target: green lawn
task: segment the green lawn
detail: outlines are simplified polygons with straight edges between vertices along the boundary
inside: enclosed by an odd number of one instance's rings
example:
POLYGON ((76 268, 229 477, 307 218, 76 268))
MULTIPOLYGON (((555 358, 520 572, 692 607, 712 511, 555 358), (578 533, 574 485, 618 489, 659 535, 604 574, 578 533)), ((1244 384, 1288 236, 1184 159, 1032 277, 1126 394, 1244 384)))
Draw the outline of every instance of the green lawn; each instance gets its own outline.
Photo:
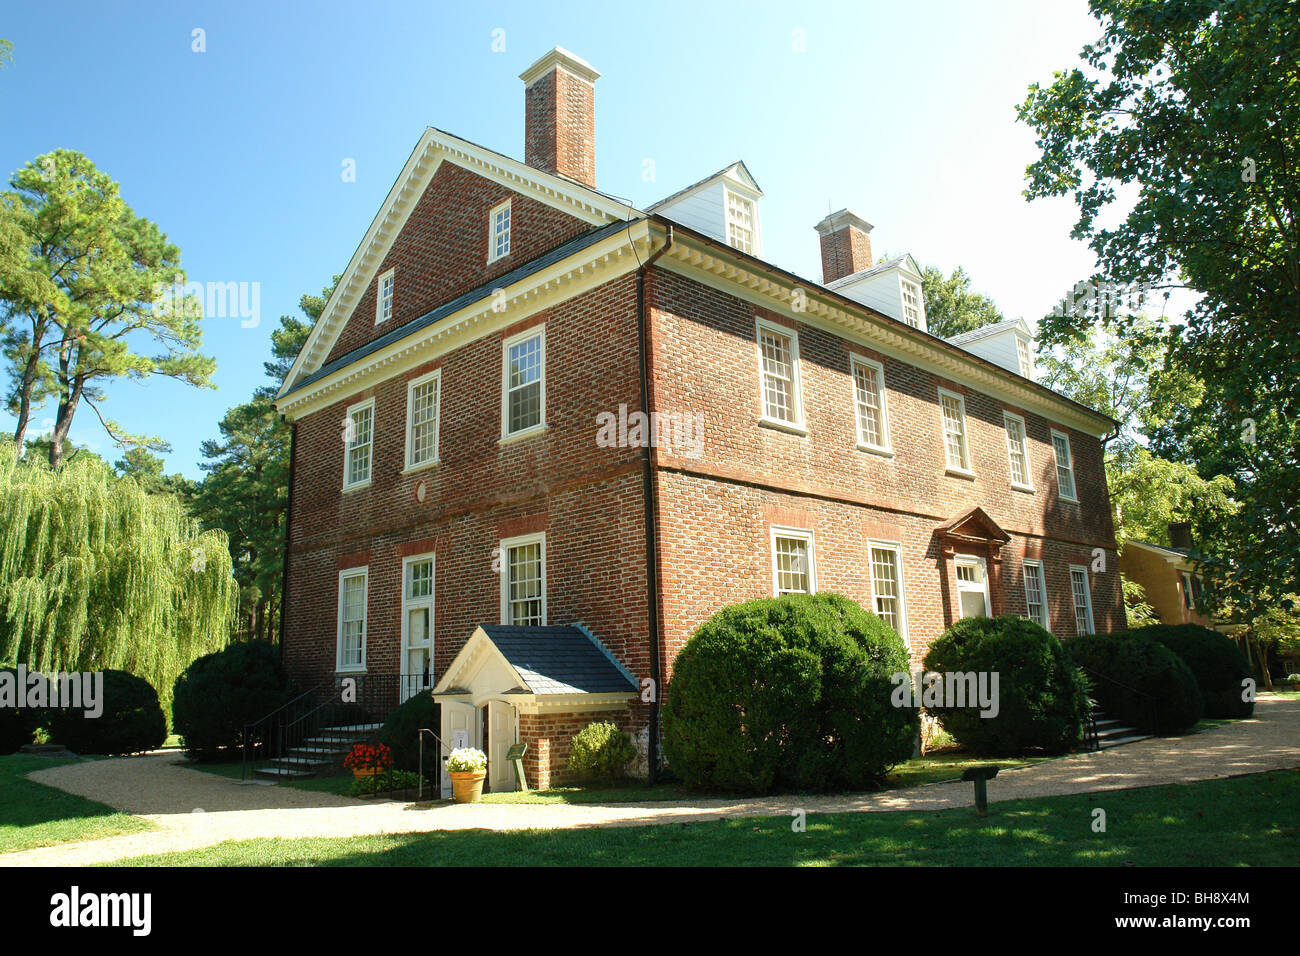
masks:
POLYGON ((0 853, 155 829, 148 821, 115 810, 105 805, 27 780, 24 775, 30 772, 72 762, 22 754, 0 756, 0 853))
POLYGON ((979 819, 970 807, 946 811, 808 815, 806 833, 794 832, 789 819, 779 817, 654 826, 508 832, 458 831, 356 838, 232 841, 203 850, 135 858, 118 865, 305 866, 553 865, 690 866, 747 865, 909 865, 954 866, 973 865, 1166 866, 1293 865, 1300 854, 1300 828, 1293 811, 1300 802, 1300 771, 1293 770, 1200 783, 992 804, 989 818, 979 819), (1107 832, 1092 832, 1095 807, 1107 811, 1107 832))
MULTIPOLYGON (((325 792, 347 796, 351 794, 352 777, 349 773, 332 776, 312 777, 283 780, 275 784, 316 792, 325 792)), ((235 779, 240 779, 243 771, 242 761, 204 763, 186 762, 181 765, 197 771, 211 773, 235 779)))

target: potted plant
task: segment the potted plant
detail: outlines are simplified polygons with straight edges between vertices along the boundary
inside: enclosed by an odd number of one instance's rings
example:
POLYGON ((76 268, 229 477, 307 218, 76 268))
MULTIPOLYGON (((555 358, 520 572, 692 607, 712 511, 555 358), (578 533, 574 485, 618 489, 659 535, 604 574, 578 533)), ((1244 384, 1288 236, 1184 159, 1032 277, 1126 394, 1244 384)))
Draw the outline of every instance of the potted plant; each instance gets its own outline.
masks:
POLYGON ((447 769, 452 781, 453 794, 457 803, 476 802, 480 800, 486 772, 486 755, 480 750, 473 748, 457 748, 452 751, 446 762, 447 769))
POLYGON ((373 777, 389 769, 392 764, 392 756, 390 748, 383 744, 366 744, 360 743, 355 745, 344 761, 344 768, 352 771, 355 779, 373 777))

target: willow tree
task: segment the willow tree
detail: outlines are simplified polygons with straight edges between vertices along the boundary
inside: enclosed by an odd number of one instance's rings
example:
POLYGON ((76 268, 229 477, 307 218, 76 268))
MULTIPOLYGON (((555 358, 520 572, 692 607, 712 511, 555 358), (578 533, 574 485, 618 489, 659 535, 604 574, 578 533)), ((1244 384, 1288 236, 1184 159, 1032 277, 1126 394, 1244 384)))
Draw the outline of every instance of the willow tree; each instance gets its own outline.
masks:
POLYGON ((13 445, 0 445, 0 658, 45 671, 123 669, 149 680, 167 705, 175 677, 195 658, 225 646, 238 604, 225 533, 202 530, 174 495, 146 493, 133 479, 116 477, 100 460, 73 458, 56 471, 33 455, 20 460, 13 445))

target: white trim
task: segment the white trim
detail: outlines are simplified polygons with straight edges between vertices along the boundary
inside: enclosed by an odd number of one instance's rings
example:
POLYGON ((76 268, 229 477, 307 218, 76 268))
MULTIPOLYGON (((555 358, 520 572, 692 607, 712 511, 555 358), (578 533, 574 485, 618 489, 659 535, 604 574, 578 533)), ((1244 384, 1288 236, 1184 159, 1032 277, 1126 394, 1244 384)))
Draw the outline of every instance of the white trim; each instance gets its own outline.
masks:
POLYGON ((954 572, 956 583, 958 617, 964 619, 965 615, 961 600, 963 592, 979 593, 983 595, 985 611, 984 616, 992 616, 992 609, 987 564, 986 559, 979 556, 960 554, 954 556, 954 572), (963 582, 957 569, 964 566, 969 567, 978 567, 980 576, 980 580, 977 586, 967 582, 963 582))
POLYGON ((927 319, 924 306, 922 282, 913 280, 903 275, 900 270, 898 277, 899 289, 900 319, 906 324, 923 332, 928 332, 927 319), (918 324, 914 325, 907 321, 907 294, 909 288, 915 298, 918 324))
POLYGON ((440 431, 442 414, 441 367, 431 372, 408 381, 407 390, 407 404, 405 438, 404 473, 438 464, 440 460, 440 431), (414 393, 417 388, 431 382, 437 382, 435 406, 436 412, 433 425, 432 457, 422 462, 413 461, 412 456, 414 447, 413 438, 413 403, 414 393))
POLYGON ((541 322, 521 332, 504 339, 502 343, 501 422, 501 440, 503 441, 543 431, 546 427, 546 345, 545 332, 546 322, 541 322), (534 338, 539 338, 539 419, 537 423, 512 432, 509 427, 510 366, 509 355, 511 347, 534 338))
POLYGON ((1064 501, 1072 503, 1078 503, 1077 476, 1075 472, 1072 447, 1068 433, 1052 428, 1050 434, 1054 462, 1056 466, 1056 479, 1058 499, 1064 501), (1061 464, 1055 440, 1058 436, 1064 440, 1069 460, 1064 470, 1069 473, 1073 494, 1067 495, 1061 490, 1060 477, 1061 464))
POLYGON ((436 637, 435 628, 436 568, 436 556, 433 552, 403 557, 400 590, 400 604, 401 614, 400 631, 401 635, 399 672, 400 680, 399 694, 403 700, 407 699, 407 691, 413 686, 409 679, 415 676, 408 671, 411 648, 409 644, 409 623, 410 611, 427 607, 428 615, 429 689, 435 684, 434 669, 436 637), (430 593, 427 597, 413 598, 408 597, 409 570, 412 564, 426 562, 430 563, 430 593))
POLYGON ((1069 569, 1069 575, 1071 598, 1071 606, 1074 612, 1074 621, 1077 635, 1095 633, 1095 622, 1091 599, 1091 584, 1086 566, 1070 564, 1069 569), (1074 574, 1077 570, 1083 577, 1087 629, 1081 629, 1078 621, 1080 609, 1074 591, 1074 574))
POLYGON ((937 388, 939 398, 938 407, 940 414, 940 434, 946 469, 951 472, 955 472, 969 476, 974 476, 973 464, 970 453, 968 429, 963 395, 940 386, 937 388), (948 436, 943 401, 944 397, 955 399, 958 405, 962 462, 956 465, 952 464, 948 455, 948 436))
POLYGON ((813 594, 817 593, 816 582, 816 566, 814 532, 810 529, 804 529, 782 526, 769 526, 769 540, 771 559, 773 595, 777 597, 789 593, 804 593, 813 594), (776 542, 778 538, 800 540, 805 542, 808 560, 807 577, 809 590, 805 592, 799 591, 782 591, 780 587, 776 542))
POLYGON ((887 391, 884 368, 882 363, 851 352, 850 357, 850 383, 852 394, 852 408, 858 449, 892 457, 893 453, 888 410, 887 391), (858 387, 856 371, 857 366, 873 369, 877 376, 877 413, 880 420, 880 431, 883 442, 879 443, 868 441, 862 433, 858 404, 858 387))
POLYGON ((509 593, 510 573, 509 552, 513 548, 535 543, 540 545, 541 620, 541 626, 547 625, 547 571, 546 534, 541 532, 499 540, 500 570, 500 620, 502 625, 511 625, 509 606, 509 593))
POLYGON ((1010 485, 1016 489, 1030 492, 1035 491, 1032 478, 1032 468, 1029 453, 1029 443, 1027 425, 1024 417, 1004 410, 1003 415, 1010 473, 1010 485), (1021 483, 1015 479, 1015 465, 1011 434, 1008 425, 1013 421, 1018 424, 1020 432, 1020 442, 1026 481, 1021 483))
POLYGON ((343 569, 338 572, 336 651, 336 673, 359 673, 365 671, 368 639, 368 564, 343 569), (361 664, 343 665, 343 647, 344 579, 359 577, 363 579, 361 650, 361 664))
POLYGON ((350 482, 351 466, 352 443, 346 439, 346 430, 343 443, 343 491, 349 491, 368 486, 372 481, 374 466, 375 429, 376 425, 375 399, 371 397, 349 406, 345 414, 345 429, 347 429, 355 414, 368 408, 370 412, 370 431, 367 449, 366 478, 350 482))
POLYGON ((761 256, 761 234, 759 228, 758 200, 751 196, 747 196, 740 190, 728 185, 724 179, 722 183, 723 191, 723 232, 727 245, 749 255, 761 256), (747 250, 732 245, 731 238, 732 217, 731 212, 731 199, 732 195, 741 203, 748 204, 750 220, 751 248, 747 250))
POLYGON ((800 370, 798 334, 796 329, 758 317, 755 318, 755 350, 758 366, 758 385, 760 408, 760 422, 781 428, 807 434, 802 398, 802 386, 800 370), (762 336, 763 331, 789 339, 790 352, 793 421, 769 416, 766 402, 762 336))
POLYGON ((898 612, 898 631, 910 653, 911 649, 907 616, 905 592, 905 577, 901 542, 881 539, 867 538, 867 567, 869 576, 871 603, 870 609, 871 613, 880 616, 877 610, 876 578, 872 550, 889 551, 893 553, 896 573, 895 586, 897 590, 898 612))
POLYGON ((512 248, 512 237, 513 215, 510 198, 490 209, 488 219, 488 245, 487 264, 491 264, 510 255, 512 248), (496 224, 498 213, 504 210, 509 214, 504 231, 506 249, 500 254, 496 253, 497 241, 497 235, 496 224))
POLYGON ((393 317, 395 306, 395 266, 378 276, 376 283, 375 325, 379 325, 393 317), (392 280, 388 294, 388 315, 383 315, 384 297, 384 282, 392 280))
POLYGON ((1050 625, 1051 619, 1046 586, 1044 565, 1042 559, 1022 559, 1022 580, 1025 592, 1026 608, 1029 619, 1050 631, 1050 625), (1029 595, 1029 569, 1033 570, 1040 592, 1043 621, 1038 621, 1033 617, 1029 595))

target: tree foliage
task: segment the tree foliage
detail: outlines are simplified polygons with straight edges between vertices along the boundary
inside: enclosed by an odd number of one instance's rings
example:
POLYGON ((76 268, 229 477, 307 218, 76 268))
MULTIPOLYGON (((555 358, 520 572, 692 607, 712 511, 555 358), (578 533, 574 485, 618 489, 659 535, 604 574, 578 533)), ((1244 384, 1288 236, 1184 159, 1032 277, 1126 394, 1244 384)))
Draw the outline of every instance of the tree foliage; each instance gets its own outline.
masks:
POLYGON ((927 265, 923 270, 922 288, 927 327, 931 334, 941 337, 950 337, 1005 319, 992 298, 971 290, 972 280, 960 265, 947 278, 937 266, 927 265))

